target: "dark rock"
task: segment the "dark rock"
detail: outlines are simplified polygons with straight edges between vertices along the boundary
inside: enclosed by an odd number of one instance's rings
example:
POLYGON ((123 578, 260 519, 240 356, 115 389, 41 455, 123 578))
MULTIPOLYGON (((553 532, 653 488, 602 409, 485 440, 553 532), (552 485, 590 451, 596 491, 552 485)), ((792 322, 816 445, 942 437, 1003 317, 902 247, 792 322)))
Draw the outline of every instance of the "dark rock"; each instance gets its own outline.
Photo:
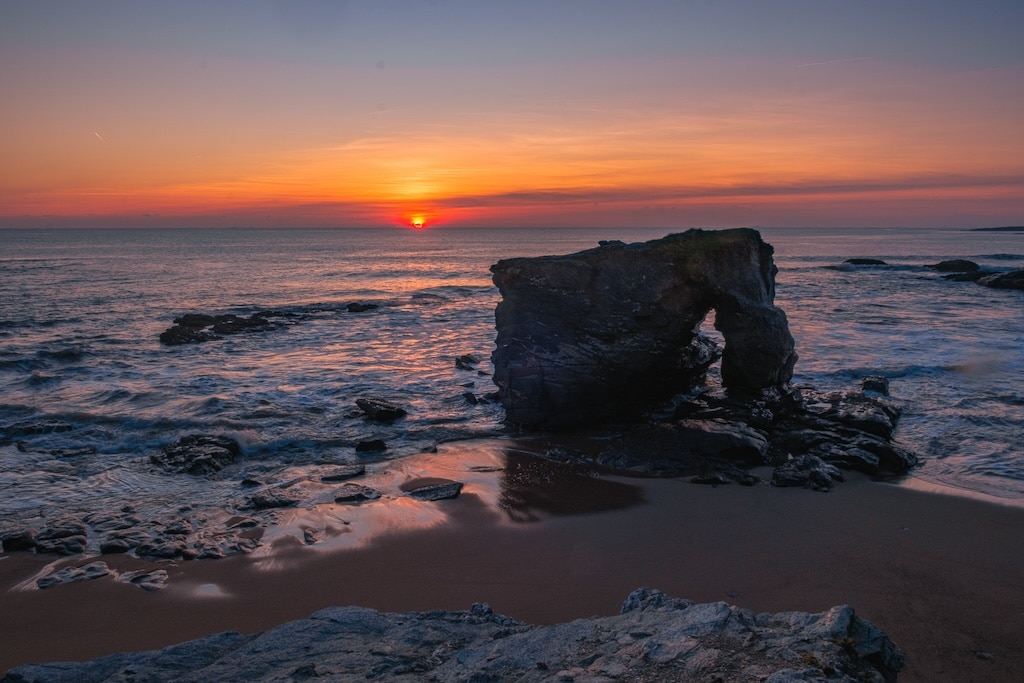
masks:
POLYGON ((566 256, 507 259, 492 266, 493 278, 503 297, 496 310, 497 345, 492 357, 494 380, 509 423, 535 427, 558 428, 617 419, 640 412, 656 402, 696 385, 716 356, 713 344, 697 332, 707 312, 716 311, 716 326, 726 339, 722 362, 723 383, 730 388, 754 390, 788 383, 797 357, 784 313, 773 305, 776 272, 771 249, 753 229, 719 231, 693 230, 650 242, 612 247, 600 247, 566 256))
POLYGON ((300 499, 297 495, 284 489, 274 488, 259 492, 250 496, 245 507, 258 510, 291 507, 297 505, 300 499))
POLYGON ((354 503, 378 499, 382 496, 380 492, 372 488, 348 482, 334 492, 335 502, 340 503, 354 503))
POLYGON ((261 332, 275 329, 280 326, 268 317, 288 315, 270 311, 266 311, 246 317, 233 314, 215 315, 189 313, 174 319, 175 324, 160 334, 160 342, 166 345, 177 345, 202 342, 221 339, 223 335, 228 335, 246 332, 261 332))
POLYGON ((122 536, 115 536, 106 539, 100 543, 99 549, 101 554, 114 554, 127 553, 138 544, 122 536))
POLYGON ((810 488, 821 491, 828 491, 835 481, 843 481, 843 476, 839 469, 825 462, 819 457, 812 455, 800 455, 777 467, 773 473, 772 486, 785 487, 793 486, 810 488))
POLYGON ((191 522, 188 520, 182 519, 180 520, 176 520, 166 525, 165 526, 163 532, 169 535, 187 535, 193 533, 193 528, 191 522))
POLYGON ((702 470, 697 476, 691 478, 689 482, 694 483, 714 486, 735 483, 745 486, 753 486, 762 483, 761 479, 748 471, 729 464, 715 465, 702 470))
POLYGON ((408 496, 424 501, 434 501, 455 498, 459 496, 464 485, 460 482, 438 478, 425 478, 407 482, 400 487, 408 496))
POLYGON ((947 274, 943 276, 943 279, 955 282, 976 282, 982 278, 990 274, 990 272, 978 270, 979 271, 965 272, 956 272, 947 274))
POLYGON ((207 435, 188 435, 165 447, 161 453, 152 455, 150 459, 152 463, 171 473, 185 473, 195 475, 208 475, 219 471, 239 458, 242 450, 236 441, 226 437, 207 435))
POLYGON ((139 544, 135 549, 135 553, 138 557, 148 559, 173 559, 184 556, 188 551, 188 546, 184 541, 179 539, 172 540, 157 537, 150 539, 139 544))
POLYGON ((387 401, 377 398, 362 398, 356 400, 356 404, 370 420, 384 422, 390 422, 405 416, 407 414, 405 410, 387 401))
POLYGON ((986 275, 977 280, 977 283, 990 288, 1024 290, 1024 269, 1019 269, 1014 271, 986 275))
POLYGON ((852 265, 865 265, 867 266, 884 265, 888 264, 883 260, 871 258, 852 258, 844 260, 844 263, 852 265))
POLYGON ((758 614, 723 602, 700 604, 643 588, 628 596, 619 614, 545 626, 526 625, 493 612, 485 603, 460 612, 383 613, 360 607, 333 607, 255 635, 222 633, 157 651, 118 654, 83 663, 68 662, 18 666, 4 680, 44 683, 127 680, 182 680, 224 683, 245 680, 429 680, 437 683, 519 681, 657 681, 828 681, 836 683, 895 680, 905 661, 895 645, 879 629, 843 604, 820 613, 791 612, 758 614), (815 662, 814 669, 800 662, 815 662))
POLYGON ((366 471, 365 465, 359 464, 337 466, 328 474, 323 475, 319 478, 322 482, 329 483, 340 482, 363 475, 366 471))
POLYGON ((179 325, 175 325, 162 332, 159 336, 159 341, 163 344, 169 346, 197 343, 219 339, 220 337, 201 328, 196 328, 179 325))
POLYGON ((350 302, 346 307, 349 312, 358 313, 373 310, 379 308, 379 304, 356 302, 350 302))
POLYGON ((718 463, 725 458, 749 466, 767 464, 769 444, 765 434, 742 422, 719 419, 685 419, 672 422, 652 424, 633 429, 613 441, 598 454, 597 461, 606 466, 667 475, 671 476, 686 471, 707 470, 712 461, 718 463))
POLYGON ((889 380, 883 376, 867 376, 861 379, 861 386, 863 391, 870 391, 878 393, 884 396, 889 396, 889 380))
POLYGON ((36 544, 35 538, 36 534, 36 529, 26 529, 7 533, 2 536, 2 549, 4 552, 25 551, 33 549, 36 544))
POLYGON ((375 452, 387 451, 387 445, 385 441, 378 439, 374 439, 372 440, 367 440, 358 442, 355 447, 355 451, 358 453, 375 452))
POLYGON ((54 554, 66 556, 84 553, 87 543, 86 535, 72 535, 53 539, 41 540, 36 540, 35 551, 38 553, 54 554))
POLYGON ((464 354, 464 355, 457 357, 455 361, 455 366, 457 369, 468 370, 476 370, 475 366, 480 363, 481 359, 477 356, 473 354, 464 354))
POLYGON ((63 584, 100 578, 110 574, 109 567, 103 561, 97 561, 78 567, 65 567, 41 577, 35 581, 38 588, 44 589, 63 584))
POLYGON ((976 263, 972 261, 964 259, 952 259, 929 265, 927 267, 941 272, 954 273, 961 273, 974 272, 979 270, 980 266, 976 263))
POLYGON ((463 392, 462 396, 466 403, 470 405, 478 405, 480 401, 477 397, 473 392, 463 392))
POLYGON ((161 569, 149 570, 143 569, 121 573, 118 577, 118 581, 131 584, 147 591, 155 591, 164 588, 168 579, 168 571, 161 569))

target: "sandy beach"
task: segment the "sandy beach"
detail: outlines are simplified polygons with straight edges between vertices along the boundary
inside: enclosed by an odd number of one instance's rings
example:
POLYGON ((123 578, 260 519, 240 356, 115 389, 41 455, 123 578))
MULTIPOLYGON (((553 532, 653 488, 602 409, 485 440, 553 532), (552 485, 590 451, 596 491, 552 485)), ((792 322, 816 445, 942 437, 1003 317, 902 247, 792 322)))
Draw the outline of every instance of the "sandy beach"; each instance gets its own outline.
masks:
MULTIPOLYGON (((331 605, 359 605, 390 611, 465 609, 477 601, 524 622, 543 624, 617 612, 623 597, 642 585, 702 602, 722 600, 757 611, 818 610, 845 603, 884 630, 900 647, 908 660, 900 681, 1017 681, 1024 664, 1024 508, 852 478, 829 493, 768 487, 704 487, 681 480, 581 476, 560 466, 530 464, 509 459, 504 470, 482 467, 473 445, 460 445, 439 461, 465 463, 474 473, 459 499, 429 503, 445 513, 426 524, 393 525, 350 547, 332 549, 331 542, 309 546, 284 533, 264 552, 218 560, 168 563, 169 581, 165 589, 150 593, 106 577, 42 590, 18 588, 55 558, 13 552, 0 557, 0 672, 21 663, 86 659, 124 650, 151 649, 225 630, 256 632, 331 605)), ((148 565, 130 557, 112 555, 101 558, 118 572, 148 565)), ((78 558, 69 564, 84 564, 97 558, 78 558)), ((364 516, 374 510, 371 503, 359 509, 364 516)))

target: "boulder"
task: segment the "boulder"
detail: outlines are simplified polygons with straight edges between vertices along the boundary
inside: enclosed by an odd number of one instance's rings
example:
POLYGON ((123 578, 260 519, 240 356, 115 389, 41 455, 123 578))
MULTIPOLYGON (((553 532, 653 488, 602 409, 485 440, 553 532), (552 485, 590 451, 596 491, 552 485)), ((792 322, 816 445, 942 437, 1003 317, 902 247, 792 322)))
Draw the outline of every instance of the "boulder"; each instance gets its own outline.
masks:
POLYGON ((716 311, 715 325, 725 339, 721 370, 724 384, 731 389, 755 392, 789 383, 797 356, 784 312, 773 304, 775 290, 773 249, 752 229, 716 231, 692 230, 649 242, 632 244, 612 243, 570 255, 506 259, 490 267, 502 298, 495 312, 497 335, 492 360, 495 383, 509 423, 530 427, 565 428, 636 415, 653 404, 697 384, 718 354, 712 342, 698 333, 707 312, 716 311))
POLYGON ((644 588, 629 594, 618 615, 581 619, 566 623, 536 626, 514 621, 479 603, 464 611, 385 613, 359 607, 333 607, 258 634, 222 633, 155 651, 117 654, 82 663, 68 662, 18 666, 3 680, 54 683, 69 681, 184 680, 213 683, 232 681, 366 680, 455 682, 460 681, 514 681, 529 682, 637 680, 642 681, 816 681, 838 683, 895 681, 905 661, 895 644, 881 631, 845 604, 817 613, 796 612, 758 613, 722 602, 699 604, 644 588))
POLYGON ((965 273, 978 271, 980 267, 976 262, 964 259, 952 259, 942 261, 938 263, 929 265, 927 267, 941 272, 952 273, 965 273))
POLYGON ((1024 269, 1019 269, 1014 271, 989 274, 978 279, 977 283, 991 288, 1006 289, 1024 290, 1024 269))
POLYGON ((405 416, 407 414, 405 410, 385 400, 377 398, 362 398, 356 400, 356 404, 363 412, 368 419, 381 422, 390 422, 405 416))

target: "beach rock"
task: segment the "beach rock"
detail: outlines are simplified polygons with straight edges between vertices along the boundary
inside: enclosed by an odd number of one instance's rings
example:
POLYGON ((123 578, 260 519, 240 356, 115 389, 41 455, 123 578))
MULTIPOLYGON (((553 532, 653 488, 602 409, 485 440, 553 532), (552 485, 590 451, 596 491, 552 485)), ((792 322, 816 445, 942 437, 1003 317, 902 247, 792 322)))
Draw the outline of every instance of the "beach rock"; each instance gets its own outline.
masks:
POLYGON ((980 265, 970 260, 962 259, 951 259, 942 261, 938 263, 929 265, 927 267, 941 272, 952 273, 962 273, 979 271, 980 265))
POLYGON ((871 391, 885 396, 889 396, 889 380, 883 376, 867 376, 861 379, 861 387, 864 392, 871 391))
POLYGON ((5 532, 0 539, 0 546, 4 552, 11 552, 32 550, 36 544, 36 530, 31 528, 5 532))
POLYGON ((385 441, 378 439, 372 439, 358 442, 355 447, 356 453, 379 452, 385 451, 388 449, 385 441))
POLYGON ((118 581, 136 586, 147 591, 155 591, 164 588, 168 579, 168 571, 161 569, 150 570, 142 569, 121 573, 117 578, 118 581))
POLYGON ((820 491, 829 491, 835 481, 843 481, 843 475, 838 468, 825 462, 819 457, 812 455, 800 455, 775 468, 772 479, 772 485, 780 487, 801 487, 810 488, 820 491))
POLYGON ((188 435, 165 447, 162 452, 151 456, 150 461, 165 471, 172 473, 185 473, 195 475, 207 475, 220 471, 224 467, 236 461, 241 455, 241 449, 237 442, 227 437, 208 435, 188 435))
POLYGON ((844 263, 852 265, 865 266, 888 265, 884 260, 882 260, 871 258, 851 258, 845 260, 844 263))
POLYGON ((94 579, 109 575, 111 570, 103 561, 97 561, 78 567, 65 567, 45 575, 36 580, 37 587, 43 589, 63 584, 94 579))
POLYGON ((766 434, 740 421, 712 418, 708 419, 688 419, 647 425, 630 430, 612 441, 596 457, 598 464, 610 467, 671 476, 687 471, 722 469, 722 460, 747 466, 768 464, 769 443, 766 434))
POLYGON ((789 383, 797 357, 784 312, 773 305, 776 269, 772 259, 773 249, 752 229, 716 231, 693 230, 644 243, 611 244, 565 256, 506 259, 490 267, 502 297, 495 314, 497 337, 492 359, 495 383, 509 423, 531 427, 562 428, 636 415, 658 401, 694 386, 717 356, 715 345, 698 331, 708 311, 716 311, 715 325, 725 339, 721 371, 726 387, 753 392, 789 383))
POLYGON ((282 488, 272 488, 255 493, 241 506, 244 509, 249 509, 262 510, 280 508, 292 507, 300 503, 301 497, 297 494, 282 488))
POLYGON ((481 362, 481 358, 474 354, 465 354, 455 358, 455 368, 463 370, 476 370, 476 365, 481 362))
POLYGON ((826 681, 841 683, 894 681, 905 662, 895 645, 878 629, 845 604, 820 613, 790 612, 758 614, 723 602, 699 604, 643 588, 627 597, 620 614, 545 626, 523 624, 494 612, 484 603, 465 611, 385 613, 358 607, 333 607, 258 634, 223 633, 155 651, 117 654, 88 662, 27 665, 10 670, 3 682, 65 683, 86 680, 96 683, 130 680, 200 680, 210 683, 244 680, 341 680, 434 681, 438 683, 515 681, 527 682, 636 680, 713 681, 826 681))
POLYGON ((439 478, 412 480, 403 484, 401 488, 408 496, 424 501, 435 501, 455 498, 459 496, 463 488, 463 483, 439 478))
POLYGON ((372 488, 352 483, 347 483, 334 492, 334 498, 336 503, 355 503, 379 499, 382 493, 372 488))
POLYGON ((1019 269, 1014 271, 986 275, 978 279, 977 283, 990 288, 1024 290, 1024 269, 1019 269))
POLYGON ((368 419, 381 422, 390 422, 399 419, 407 414, 405 410, 383 399, 375 398, 361 398, 356 400, 356 404, 363 412, 368 419))
POLYGON ((364 475, 366 471, 365 465, 361 464, 353 464, 351 465, 344 465, 333 468, 330 472, 321 476, 320 480, 325 483, 331 483, 343 481, 364 475))

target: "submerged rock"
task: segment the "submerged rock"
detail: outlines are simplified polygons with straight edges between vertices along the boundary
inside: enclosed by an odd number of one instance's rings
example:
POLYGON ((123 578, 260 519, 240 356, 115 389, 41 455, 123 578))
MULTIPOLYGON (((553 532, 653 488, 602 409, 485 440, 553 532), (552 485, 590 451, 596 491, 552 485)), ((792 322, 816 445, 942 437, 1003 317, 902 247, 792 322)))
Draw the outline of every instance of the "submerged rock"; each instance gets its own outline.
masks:
POLYGON ((463 483, 440 478, 427 478, 407 482, 400 487, 409 496, 424 501, 435 501, 455 498, 459 496, 463 488, 463 483))
POLYGON ((756 391, 789 383, 797 356, 784 312, 773 305, 775 289, 772 249, 753 229, 715 231, 693 230, 649 242, 626 245, 614 243, 571 255, 507 259, 492 266, 493 280, 503 297, 496 310, 497 345, 492 357, 494 380, 509 423, 533 427, 556 428, 595 423, 634 414, 698 382, 717 356, 714 344, 697 332, 708 311, 716 311, 715 325, 725 338, 722 366, 723 384, 734 389, 756 391))
POLYGON ((952 259, 942 261, 938 263, 926 266, 939 272, 954 273, 962 273, 979 271, 980 265, 970 260, 962 259, 952 259))
POLYGON ((363 412, 369 420, 384 422, 390 422, 405 416, 407 414, 404 409, 383 399, 377 398, 361 398, 356 400, 356 404, 363 412))
POLYGON ((333 607, 258 634, 223 633, 155 651, 117 654, 88 662, 27 665, 13 668, 3 680, 50 683, 84 679, 97 683, 121 680, 201 680, 210 683, 244 680, 428 680, 444 683, 460 681, 604 681, 608 680, 815 681, 841 683, 895 680, 905 661, 895 645, 884 633, 843 604, 820 613, 790 612, 758 614, 723 602, 700 604, 643 588, 628 595, 619 615, 584 619, 547 626, 526 625, 494 612, 484 603, 460 612, 383 613, 361 607, 333 607))
POLYGON ((163 452, 150 456, 150 461, 165 471, 173 473, 185 473, 195 475, 208 475, 219 471, 239 458, 241 454, 241 449, 237 442, 227 437, 208 435, 189 435, 181 438, 173 444, 164 447, 163 452))
POLYGON ((1020 269, 1013 271, 986 275, 978 279, 977 283, 991 288, 1006 289, 1024 290, 1024 269, 1020 269))

